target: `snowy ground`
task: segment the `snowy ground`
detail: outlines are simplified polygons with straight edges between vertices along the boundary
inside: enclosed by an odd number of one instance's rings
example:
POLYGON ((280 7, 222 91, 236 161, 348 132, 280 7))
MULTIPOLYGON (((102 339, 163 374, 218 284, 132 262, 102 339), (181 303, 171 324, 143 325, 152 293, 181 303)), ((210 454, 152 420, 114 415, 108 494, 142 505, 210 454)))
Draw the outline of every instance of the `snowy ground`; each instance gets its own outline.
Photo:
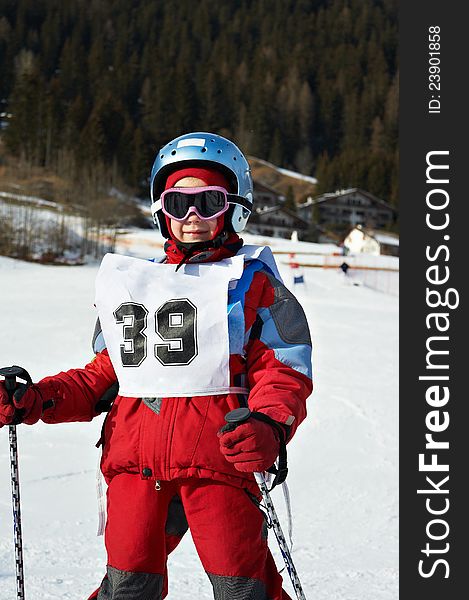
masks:
MULTIPOLYGON (((352 284, 335 270, 310 269, 305 272, 306 285, 294 289, 306 311, 313 335, 315 383, 316 387, 309 404, 309 415, 289 448, 289 483, 294 516, 294 557, 308 600, 393 600, 398 598, 397 568, 398 564, 398 407, 397 394, 398 298, 352 284)), ((94 478, 99 454, 94 445, 100 434, 102 417, 89 424, 18 426, 27 600, 66 599, 84 600, 98 585, 106 568, 103 539, 95 536, 97 521, 94 478)), ((90 339, 94 325, 93 288, 97 265, 78 267, 49 267, 24 263, 0 257, 0 309, 3 316, 0 367, 18 363, 29 370, 34 380, 63 369, 84 365, 91 356, 90 339)), ((15 588, 7 429, 0 430, 0 600, 15 599, 15 588)), ((212 597, 209 582, 201 568, 189 534, 170 559, 170 600, 208 599, 212 597)), ((138 245, 126 245, 124 251, 146 256, 162 253, 150 231, 143 235, 154 246, 149 248, 140 236, 138 245)), ((281 490, 273 494, 280 513, 285 515, 281 490)), ((286 284, 291 286, 291 275, 286 266, 281 268, 286 284)), ((270 543, 278 559, 274 536, 270 543)))

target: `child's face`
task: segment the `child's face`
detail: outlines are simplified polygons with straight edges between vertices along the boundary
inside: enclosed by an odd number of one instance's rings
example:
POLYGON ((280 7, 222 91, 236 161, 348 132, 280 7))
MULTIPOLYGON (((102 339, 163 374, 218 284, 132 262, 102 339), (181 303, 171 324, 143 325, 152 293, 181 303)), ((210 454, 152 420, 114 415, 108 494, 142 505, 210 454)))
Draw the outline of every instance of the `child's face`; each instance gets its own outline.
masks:
MULTIPOLYGON (((177 221, 171 218, 171 228, 173 235, 178 241, 185 242, 202 242, 212 240, 217 227, 217 218, 208 220, 202 220, 192 211, 186 220, 182 221, 177 221)), ((203 180, 193 177, 185 177, 177 182, 175 187, 202 187, 208 185, 203 180)))

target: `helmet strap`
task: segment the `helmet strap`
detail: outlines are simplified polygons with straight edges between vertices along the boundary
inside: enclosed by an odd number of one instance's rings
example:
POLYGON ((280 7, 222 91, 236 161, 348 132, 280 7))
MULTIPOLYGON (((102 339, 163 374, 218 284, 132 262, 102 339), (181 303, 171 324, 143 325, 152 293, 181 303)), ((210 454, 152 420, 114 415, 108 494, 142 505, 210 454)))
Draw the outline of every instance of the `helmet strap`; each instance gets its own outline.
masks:
POLYGON ((223 232, 211 240, 200 242, 187 243, 174 240, 176 246, 184 255, 182 259, 178 264, 176 268, 176 271, 185 263, 189 261, 195 254, 208 250, 216 250, 222 246, 228 237, 228 233, 224 231, 223 232))
MULTIPOLYGON (((192 262, 192 257, 202 254, 206 255, 200 257, 202 262, 224 258, 235 255, 243 245, 243 241, 235 234, 224 231, 219 235, 214 238, 214 239, 202 242, 185 243, 173 239, 166 241, 165 248, 166 253, 171 252, 171 246, 178 252, 180 259, 177 264, 176 271, 185 263, 192 262)), ((169 261, 175 263, 175 259, 169 261)))

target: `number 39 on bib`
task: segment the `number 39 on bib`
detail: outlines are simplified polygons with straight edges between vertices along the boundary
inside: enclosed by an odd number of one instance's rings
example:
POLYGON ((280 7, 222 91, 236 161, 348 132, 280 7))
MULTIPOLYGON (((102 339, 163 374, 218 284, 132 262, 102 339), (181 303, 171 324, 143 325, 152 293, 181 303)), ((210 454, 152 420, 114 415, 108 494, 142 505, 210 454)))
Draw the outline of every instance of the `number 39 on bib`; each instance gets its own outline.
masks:
POLYGON ((162 340, 160 344, 155 344, 153 351, 153 359, 157 359, 163 366, 181 366, 188 365, 197 355, 197 308, 189 299, 185 298, 168 300, 156 310, 154 316, 150 315, 146 307, 135 302, 124 302, 113 312, 116 324, 123 326, 123 341, 120 345, 121 362, 123 367, 139 367, 148 356, 148 345, 145 331, 149 325, 154 325, 156 333, 162 340))
POLYGON ((237 390, 230 388, 227 305, 228 285, 230 280, 239 278, 242 272, 243 259, 204 265, 185 265, 184 270, 175 271, 174 265, 158 264, 130 257, 109 254, 104 257, 96 281, 96 303, 106 345, 119 381, 120 395, 134 397, 162 397, 222 394, 237 390))

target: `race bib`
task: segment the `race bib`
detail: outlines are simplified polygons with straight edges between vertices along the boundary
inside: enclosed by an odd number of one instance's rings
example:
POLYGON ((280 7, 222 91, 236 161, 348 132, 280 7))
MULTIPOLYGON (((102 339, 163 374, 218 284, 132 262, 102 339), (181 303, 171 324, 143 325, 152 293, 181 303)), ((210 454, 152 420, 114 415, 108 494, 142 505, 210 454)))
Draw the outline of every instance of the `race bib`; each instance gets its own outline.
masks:
POLYGON ((119 381, 120 395, 131 397, 178 397, 221 394, 246 391, 230 387, 227 299, 229 282, 239 279, 243 274, 244 257, 238 256, 209 264, 185 265, 176 272, 175 265, 153 263, 145 260, 108 253, 103 260, 96 279, 96 304, 106 346, 119 381))

